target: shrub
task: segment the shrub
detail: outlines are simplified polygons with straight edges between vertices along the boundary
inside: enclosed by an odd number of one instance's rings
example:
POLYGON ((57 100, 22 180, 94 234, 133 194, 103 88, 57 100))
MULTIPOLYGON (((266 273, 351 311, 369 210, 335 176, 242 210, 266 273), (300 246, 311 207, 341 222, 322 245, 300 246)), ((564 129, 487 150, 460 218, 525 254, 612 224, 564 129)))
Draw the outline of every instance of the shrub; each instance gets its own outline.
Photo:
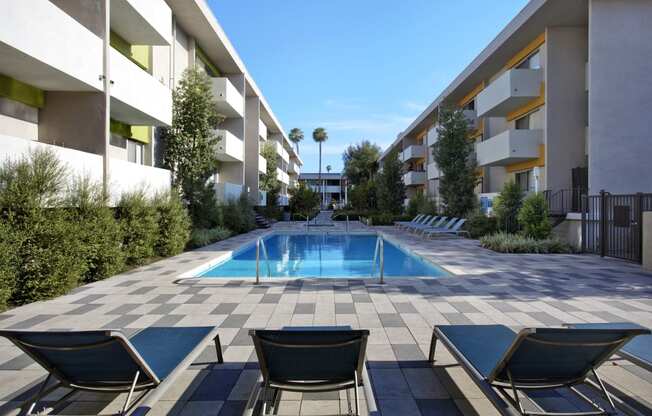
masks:
POLYGON ((257 207, 256 211, 268 219, 279 221, 283 218, 283 208, 276 206, 266 206, 262 207, 257 207))
POLYGON ((17 240, 8 222, 4 219, 0 219, 0 312, 8 307, 8 302, 14 290, 17 276, 17 265, 18 259, 16 249, 21 244, 17 240))
POLYGON ((547 203, 545 197, 540 192, 529 196, 524 200, 523 204, 518 213, 518 221, 522 227, 522 233, 527 237, 541 240, 549 238, 552 232, 552 227, 549 218, 549 213, 547 203))
POLYGON ((488 216, 480 211, 477 211, 472 214, 464 225, 464 229, 468 231, 471 238, 478 238, 496 233, 498 230, 498 223, 496 217, 488 216))
POLYGON ((238 200, 230 200, 225 204, 221 206, 223 222, 223 226, 237 234, 248 232, 256 228, 255 217, 255 213, 252 205, 246 195, 242 194, 238 200))
POLYGON ((299 185, 289 191, 291 198, 289 202, 289 211, 295 214, 300 214, 304 216, 312 214, 319 208, 320 202, 320 195, 307 186, 303 183, 299 183, 299 185))
POLYGON ((410 198, 408 204, 406 211, 406 215, 410 216, 412 218, 419 214, 436 215, 438 210, 433 201, 428 200, 424 194, 420 193, 410 198))
POLYGON ((98 281, 121 272, 125 266, 125 256, 122 247, 124 235, 119 223, 114 216, 113 210, 108 207, 108 199, 104 196, 101 185, 92 183, 87 177, 81 177, 74 182, 69 192, 67 204, 70 208, 70 218, 79 225, 78 237, 84 251, 84 259, 86 270, 82 278, 83 283, 98 281))
POLYGON ((197 248, 205 246, 222 240, 227 238, 231 236, 231 231, 222 227, 217 227, 210 229, 196 229, 191 232, 189 241, 188 242, 188 248, 197 248))
POLYGON ((495 251, 505 253, 537 253, 541 254, 554 253, 572 253, 573 251, 569 245, 557 239, 537 240, 517 234, 509 234, 501 232, 493 235, 482 237, 480 240, 482 247, 495 251))
POLYGON ((155 245, 158 239, 158 223, 159 219, 157 211, 153 204, 147 199, 142 191, 123 194, 117 206, 117 217, 124 232, 124 239, 123 248, 126 254, 126 260, 127 264, 136 266, 144 264, 148 258, 154 257, 155 251, 155 245))
POLYGON ((153 202, 159 217, 158 230, 158 238, 155 245, 155 251, 158 256, 166 257, 176 255, 182 252, 188 241, 190 234, 190 228, 191 222, 189 216, 178 195, 177 196, 173 191, 158 195, 153 202))
POLYGON ((382 225, 393 225, 397 221, 408 221, 414 218, 407 215, 394 215, 390 213, 382 213, 380 214, 375 214, 368 217, 370 223, 369 225, 379 226, 382 225))
POLYGON ((376 210, 376 186, 373 180, 354 185, 349 192, 349 200, 353 209, 359 211, 376 210))
POLYGON ((509 233, 517 231, 519 227, 518 220, 518 212, 522 204, 523 193, 519 186, 513 182, 507 182, 498 196, 494 199, 493 204, 495 216, 497 217, 499 228, 504 231, 509 233))

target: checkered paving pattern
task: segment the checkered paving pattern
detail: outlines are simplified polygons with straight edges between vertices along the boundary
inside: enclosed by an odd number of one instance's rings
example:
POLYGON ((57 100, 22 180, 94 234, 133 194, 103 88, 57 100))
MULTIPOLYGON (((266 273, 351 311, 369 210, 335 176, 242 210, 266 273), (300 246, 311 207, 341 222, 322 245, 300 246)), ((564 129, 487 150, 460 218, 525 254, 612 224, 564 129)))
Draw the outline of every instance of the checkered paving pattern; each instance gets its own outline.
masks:
MULTIPOLYGON (((498 414, 443 346, 438 347, 434 367, 426 362, 432 328, 436 324, 505 324, 516 330, 526 326, 553 326, 568 322, 609 322, 632 321, 652 328, 652 275, 636 265, 587 255, 502 255, 479 248, 477 241, 462 239, 425 240, 389 227, 377 227, 390 238, 450 271, 451 276, 437 279, 388 279, 384 286, 373 280, 265 280, 259 287, 241 279, 179 280, 180 275, 263 234, 259 230, 76 289, 73 293, 49 301, 28 305, 0 314, 0 328, 47 330, 118 328, 129 334, 151 326, 219 326, 225 362, 217 365, 214 345, 209 346, 149 414, 158 415, 239 415, 259 374, 248 329, 314 325, 344 325, 369 329, 368 367, 381 415, 489 415, 498 414)), ((45 372, 6 340, 0 338, 0 413, 16 414, 18 402, 35 392, 45 372)), ((652 414, 652 374, 616 358, 599 369, 614 393, 640 408, 643 414, 652 414)), ((348 408, 344 392, 313 394, 283 393, 278 415, 319 415, 346 414, 348 408)), ((114 414, 125 397, 83 393, 73 397, 60 414, 114 414)), ((540 401, 554 410, 578 407, 578 402, 561 391, 539 396, 540 401)), ((56 393, 47 398, 53 401, 63 393, 56 393)), ((278 224, 276 228, 293 228, 287 224, 278 224)), ((355 223, 354 229, 365 228, 355 223)))

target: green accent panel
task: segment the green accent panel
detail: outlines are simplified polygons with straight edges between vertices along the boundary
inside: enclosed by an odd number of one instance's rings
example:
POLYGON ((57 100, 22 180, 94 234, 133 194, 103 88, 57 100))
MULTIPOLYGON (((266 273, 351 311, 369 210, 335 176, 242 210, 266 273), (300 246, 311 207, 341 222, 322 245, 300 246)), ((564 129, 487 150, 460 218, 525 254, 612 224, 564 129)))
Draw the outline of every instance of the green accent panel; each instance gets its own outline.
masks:
POLYGON ((200 47, 196 47, 196 53, 197 57, 205 66, 207 70, 208 75, 212 77, 218 77, 221 75, 219 70, 210 60, 200 47))
POLYGON ((145 144, 149 144, 151 135, 151 126, 131 126, 131 138, 135 140, 145 144))
POLYGON ((132 45, 113 31, 110 31, 110 45, 115 49, 144 70, 150 72, 149 58, 151 51, 151 47, 148 45, 132 45))
POLYGON ((44 91, 25 83, 4 75, 0 74, 0 96, 8 98, 36 108, 43 108, 45 104, 45 98, 44 91))
POLYGON ((110 132, 124 137, 127 138, 131 137, 131 126, 125 123, 112 119, 110 121, 110 132))

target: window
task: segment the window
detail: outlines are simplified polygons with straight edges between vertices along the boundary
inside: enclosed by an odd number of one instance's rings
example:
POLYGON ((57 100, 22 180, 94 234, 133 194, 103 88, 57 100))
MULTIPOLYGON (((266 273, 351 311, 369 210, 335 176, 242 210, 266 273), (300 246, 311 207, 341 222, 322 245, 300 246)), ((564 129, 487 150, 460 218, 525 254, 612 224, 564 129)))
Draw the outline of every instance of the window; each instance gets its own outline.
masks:
POLYGON ((519 172, 515 174, 516 183, 523 192, 529 192, 530 190, 530 176, 532 175, 532 171, 530 169, 529 171, 519 172))
POLYGON ((127 151, 128 161, 134 163, 140 164, 144 164, 144 145, 140 143, 131 140, 127 140, 127 151))
POLYGON ((536 110, 520 118, 515 120, 515 127, 517 130, 532 129, 543 129, 543 124, 541 118, 542 113, 540 110, 536 110))
POLYGON ((463 110, 470 110, 475 111, 475 98, 474 98, 463 107, 463 110))
POLYGON ((515 121, 515 128, 518 130, 526 130, 530 128, 530 119, 529 114, 525 116, 520 118, 515 121))
POLYGON ((536 51, 525 59, 519 64, 518 64, 516 68, 523 69, 540 69, 540 52, 536 51))

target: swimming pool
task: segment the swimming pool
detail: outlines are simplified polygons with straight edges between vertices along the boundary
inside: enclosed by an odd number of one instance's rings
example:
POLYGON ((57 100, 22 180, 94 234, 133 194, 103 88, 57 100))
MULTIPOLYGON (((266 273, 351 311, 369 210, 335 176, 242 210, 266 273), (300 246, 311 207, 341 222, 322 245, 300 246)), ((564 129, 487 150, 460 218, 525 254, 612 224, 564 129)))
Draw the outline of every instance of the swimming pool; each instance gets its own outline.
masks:
MULTIPOLYGON (((313 277, 320 278, 370 278, 374 270, 374 254, 378 236, 374 234, 348 234, 326 233, 294 234, 275 234, 265 237, 264 242, 269 258, 269 274, 273 278, 313 277)), ((427 277, 434 278, 448 274, 437 266, 403 250, 384 238, 384 277, 427 277)), ((201 273, 199 277, 208 278, 243 277, 255 277, 256 259, 255 242, 234 253, 231 257, 201 273)), ((261 248, 260 261, 260 277, 268 277, 267 263, 261 248)), ((379 259, 377 259, 374 277, 378 276, 379 259)))

